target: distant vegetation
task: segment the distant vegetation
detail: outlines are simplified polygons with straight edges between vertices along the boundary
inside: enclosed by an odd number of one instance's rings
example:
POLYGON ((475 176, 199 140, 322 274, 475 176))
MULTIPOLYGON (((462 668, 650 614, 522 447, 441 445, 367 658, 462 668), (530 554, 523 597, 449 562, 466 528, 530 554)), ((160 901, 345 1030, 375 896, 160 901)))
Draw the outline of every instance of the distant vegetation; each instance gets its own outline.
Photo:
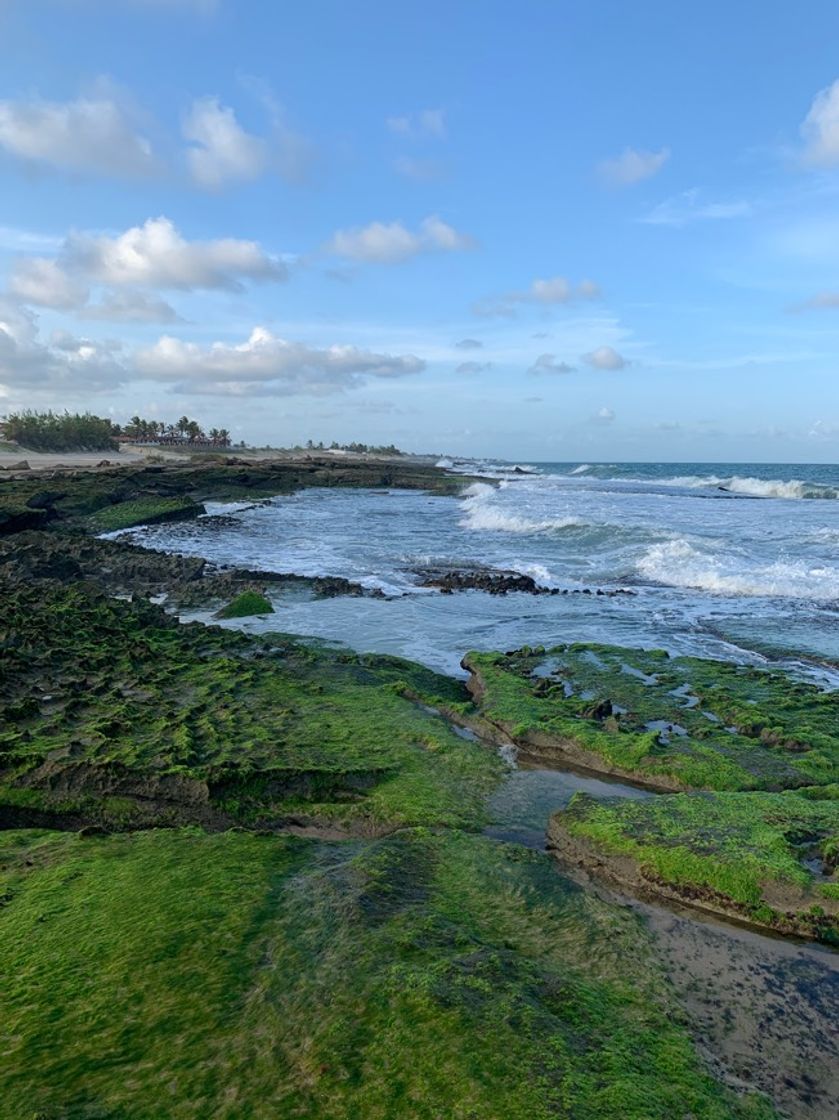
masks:
POLYGON ((222 428, 211 428, 207 433, 196 420, 183 416, 174 424, 134 416, 123 426, 91 414, 43 412, 26 410, 6 416, 0 423, 0 437, 25 449, 43 452, 112 451, 117 449, 120 436, 136 441, 167 445, 210 445, 227 449, 231 443, 229 430, 222 428))
POLYGON ((184 415, 175 424, 168 424, 163 421, 149 420, 136 415, 120 430, 122 435, 140 441, 165 444, 174 443, 209 443, 222 447, 229 447, 231 442, 229 430, 222 428, 212 428, 206 433, 198 422, 184 415))
POLYGON ((0 426, 0 433, 4 438, 30 450, 47 452, 116 450, 118 429, 109 419, 104 419, 91 414, 42 412, 27 410, 5 416, 0 426))
MULTIPOLYGON (((305 445, 305 450, 337 450, 349 452, 401 456, 405 453, 392 444, 388 445, 370 445, 359 442, 352 442, 348 444, 340 444, 334 441, 327 446, 322 440, 315 444, 310 438, 305 445)), ((294 450, 303 449, 298 446, 294 450)))

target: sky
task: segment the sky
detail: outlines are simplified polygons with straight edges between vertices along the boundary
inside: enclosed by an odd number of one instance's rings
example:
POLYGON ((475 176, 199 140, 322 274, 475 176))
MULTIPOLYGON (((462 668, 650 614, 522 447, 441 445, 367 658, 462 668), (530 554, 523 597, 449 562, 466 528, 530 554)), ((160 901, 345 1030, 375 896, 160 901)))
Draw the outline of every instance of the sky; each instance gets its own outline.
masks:
POLYGON ((528 460, 839 461, 839 6, 829 0, 675 4, 670 0, 422 0, 308 0, 304 5, 252 0, 0 0, 0 414, 23 408, 86 409, 122 422, 135 413, 169 421, 185 413, 257 446, 323 441, 394 443, 407 450, 528 460))

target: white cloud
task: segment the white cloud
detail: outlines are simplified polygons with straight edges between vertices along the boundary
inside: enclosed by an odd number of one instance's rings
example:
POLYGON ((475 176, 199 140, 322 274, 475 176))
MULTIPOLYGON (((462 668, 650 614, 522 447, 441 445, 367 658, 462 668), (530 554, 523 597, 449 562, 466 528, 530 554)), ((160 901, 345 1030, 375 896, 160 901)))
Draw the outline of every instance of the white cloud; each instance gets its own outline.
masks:
POLYGON ((532 299, 539 302, 548 303, 566 303, 571 299, 572 295, 571 285, 564 277, 556 277, 551 279, 538 279, 534 280, 528 293, 522 294, 514 298, 521 299, 532 299))
POLYGON ((0 249, 16 252, 24 252, 57 250, 62 243, 63 237, 7 226, 0 226, 0 249))
POLYGON ((826 291, 822 291, 804 302, 794 306, 791 310, 798 311, 820 309, 839 309, 839 292, 826 291))
POLYGON ((28 393, 80 391, 94 392, 110 390, 127 380, 127 371, 118 356, 119 344, 111 342, 94 342, 62 332, 55 333, 49 346, 41 342, 38 335, 37 318, 33 313, 0 297, 0 386, 24 390, 28 393))
POLYGON ((265 140, 267 147, 268 167, 288 183, 299 185, 307 180, 316 156, 315 146, 305 137, 295 131, 288 122, 286 111, 267 82, 257 77, 248 75, 240 77, 240 83, 264 109, 270 121, 265 140))
POLYGON ((602 407, 594 415, 590 417, 590 422, 594 424, 603 425, 611 424, 615 419, 615 412, 610 408, 606 407, 602 407))
POLYGON ((174 323, 183 321, 176 311, 164 300, 130 289, 119 291, 106 291, 103 295, 100 303, 87 306, 80 312, 80 317, 90 320, 136 323, 174 323))
POLYGON ((455 347, 459 349, 469 350, 481 348, 483 347, 483 343, 479 340, 471 338, 465 338, 455 343, 455 347))
POLYGON ((528 373, 536 375, 541 374, 564 374, 573 372, 575 367, 563 361, 557 360, 556 354, 548 353, 542 353, 528 370, 528 373))
POLYGON ((662 168, 669 158, 671 152, 666 147, 656 152, 635 149, 628 147, 618 157, 602 161, 598 166, 598 173, 603 180, 613 186, 630 186, 656 175, 662 168))
POLYGON ((203 188, 215 190, 229 182, 255 179, 264 171, 269 156, 265 140, 245 132, 238 123, 232 109, 221 105, 216 97, 204 97, 194 101, 183 122, 182 131, 185 138, 194 145, 187 150, 187 160, 193 180, 203 188))
POLYGON ((395 134, 412 137, 430 137, 442 139, 446 136, 445 110, 441 109, 426 109, 416 113, 387 117, 386 124, 389 130, 395 134))
POLYGON ((800 132, 804 142, 803 159, 805 163, 817 166, 832 166, 839 163, 839 80, 835 80, 829 87, 822 90, 816 95, 808 113, 800 127, 800 132))
POLYGON ((474 374, 486 372, 492 367, 492 362, 466 361, 461 363, 456 367, 455 372, 459 374, 474 374))
POLYGON ((472 238, 459 232, 433 214, 422 221, 417 232, 410 231, 400 222, 385 223, 374 222, 364 227, 337 231, 326 247, 326 251, 336 255, 363 262, 385 264, 398 263, 422 253, 438 251, 450 252, 471 249, 476 244, 472 238))
POLYGON ((753 213, 753 205, 745 200, 734 200, 726 202, 703 202, 702 193, 698 188, 692 188, 659 204, 639 220, 646 224, 661 225, 679 227, 694 221, 709 220, 725 220, 748 217, 753 213))
POLYGON ((319 395, 358 387, 367 377, 392 378, 420 372, 426 363, 412 355, 397 356, 363 350, 353 346, 334 346, 320 349, 277 337, 263 327, 256 327, 245 342, 237 345, 218 342, 205 346, 164 335, 153 347, 138 351, 134 358, 138 376, 175 383, 176 391, 184 393, 206 393, 224 395, 281 395, 304 394, 319 395))
POLYGON ((567 303, 575 299, 596 299, 600 297, 600 288, 595 282, 586 279, 582 281, 575 287, 566 279, 562 277, 555 277, 550 279, 538 279, 534 280, 528 292, 515 294, 512 298, 521 301, 529 300, 540 303, 553 304, 567 303))
POLYGON ((50 166, 59 170, 132 176, 149 174, 157 169, 157 162, 148 139, 139 132, 130 114, 114 96, 105 92, 67 102, 37 100, 0 100, 0 149, 25 162, 50 166))
POLYGON ((582 360, 594 369, 614 371, 623 369, 629 365, 629 361, 611 346, 605 345, 581 356, 582 360))
POLYGON ((816 420, 812 426, 808 433, 808 438, 833 440, 839 437, 839 423, 832 423, 822 420, 816 420))
POLYGON ((71 235, 67 240, 62 256, 66 267, 95 281, 106 284, 183 289, 218 289, 241 290, 243 280, 264 281, 279 281, 287 278, 287 271, 282 262, 266 253, 257 242, 231 239, 204 241, 187 241, 168 218, 158 217, 116 236, 71 235))
POLYGON ((19 260, 14 266, 9 282, 9 294, 29 303, 56 309, 69 309, 81 307, 88 299, 88 289, 82 282, 66 273, 56 261, 48 258, 33 257, 19 260))
POLYGON ((515 304, 530 303, 545 305, 558 305, 567 304, 577 300, 593 300, 599 298, 601 294, 599 286, 593 281, 585 279, 575 286, 566 277, 557 276, 549 279, 536 278, 527 290, 510 292, 505 295, 484 299, 473 306, 473 313, 483 317, 512 317, 516 314, 515 304))

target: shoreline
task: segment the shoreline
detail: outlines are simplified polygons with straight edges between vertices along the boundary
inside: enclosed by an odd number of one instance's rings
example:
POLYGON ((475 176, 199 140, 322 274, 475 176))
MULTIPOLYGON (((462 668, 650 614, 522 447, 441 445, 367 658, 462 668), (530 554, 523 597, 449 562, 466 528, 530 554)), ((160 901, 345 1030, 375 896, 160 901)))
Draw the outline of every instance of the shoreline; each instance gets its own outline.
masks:
MULTIPOLYGON (((285 494, 296 484, 362 486, 387 476, 449 494, 472 481, 425 465, 337 464, 297 460, 285 464, 155 467, 130 473, 126 487, 109 468, 72 473, 45 496, 30 489, 32 477, 12 482, 22 509, 47 511, 43 528, 0 535, 0 572, 20 639, 9 680, 19 687, 6 710, 20 729, 4 755, 19 770, 1 775, 0 846, 33 843, 41 828, 64 828, 41 842, 71 861, 102 851, 105 869, 122 844, 151 845, 160 853, 156 888, 162 895, 181 861, 228 838, 231 851, 256 843, 300 862, 297 874, 325 907, 324 881, 342 900, 329 926, 360 947, 369 930, 412 919, 422 931, 429 922, 469 921, 467 962, 493 953, 504 963, 501 973, 486 973, 494 1011, 476 1035, 461 1023, 450 1041, 479 1039, 499 1069, 516 1047, 499 1034, 509 1014, 503 993, 515 993, 516 1006, 538 1003, 545 1023, 516 1058, 518 1075, 540 1060, 545 1031, 561 1031, 541 982, 529 988, 531 970, 567 969, 579 954, 579 981, 606 993, 613 951, 625 962, 643 944, 632 995, 619 988, 634 1010, 626 1021, 599 993, 594 999, 595 1030, 583 1053, 591 1055, 611 1037, 638 1041, 638 1014, 654 1025, 652 1038, 672 1030, 686 1065, 667 1074, 698 1100, 718 1095, 683 1026, 673 1025, 657 976, 652 938, 636 918, 576 890, 545 855, 483 836, 488 795, 503 788, 504 768, 496 748, 534 738, 483 710, 484 696, 470 696, 463 683, 398 658, 361 654, 275 633, 259 637, 219 627, 182 623, 147 600, 166 591, 172 606, 189 599, 207 606, 272 578, 266 573, 214 568, 199 558, 172 555, 90 535, 102 510, 134 514, 137 502, 184 500, 196 506, 217 494, 257 497, 280 480, 285 494), (355 860, 347 881, 324 876, 323 859, 333 869, 355 860), (507 933, 495 934, 499 914, 511 907, 507 933), (455 888, 435 877, 458 868, 455 888), (594 946, 599 968, 593 973, 584 946, 594 946), (476 743, 455 733, 466 727, 485 741, 476 743), (360 874, 365 885, 358 902, 352 885, 360 874), (573 933, 553 950, 558 929, 573 933)), ((653 1095, 662 1084, 652 1051, 624 1074, 653 1095)), ((603 757, 587 753, 587 774, 637 783, 637 771, 607 769, 603 757)), ((739 1117, 750 1091, 726 1099, 723 1113, 698 1104, 697 1117, 739 1117)), ((432 945, 429 977, 446 961, 445 932, 432 945)), ((354 584, 324 581, 323 595, 357 594, 354 584)), ((465 975, 469 996, 473 965, 456 958, 454 976, 465 975)), ((315 906, 310 937, 321 939, 325 931, 315 906)), ((626 965, 615 959, 614 984, 626 984, 626 965)), ((341 975, 365 966, 356 949, 341 975)), ((395 1020, 421 1029, 404 1009, 395 1020)), ((547 758, 533 739, 533 759, 547 758)))

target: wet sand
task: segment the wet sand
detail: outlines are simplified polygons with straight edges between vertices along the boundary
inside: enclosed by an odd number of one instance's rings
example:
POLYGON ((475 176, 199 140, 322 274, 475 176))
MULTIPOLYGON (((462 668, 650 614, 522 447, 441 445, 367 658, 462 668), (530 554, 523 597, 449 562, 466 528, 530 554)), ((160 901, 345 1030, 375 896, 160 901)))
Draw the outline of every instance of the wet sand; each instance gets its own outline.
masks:
POLYGON ((699 1046, 717 1074, 734 1085, 759 1087, 795 1120, 835 1120, 839 1106, 839 956, 829 950, 770 937, 710 921, 701 920, 654 906, 634 902, 652 931, 674 993, 687 1014, 699 1046))

